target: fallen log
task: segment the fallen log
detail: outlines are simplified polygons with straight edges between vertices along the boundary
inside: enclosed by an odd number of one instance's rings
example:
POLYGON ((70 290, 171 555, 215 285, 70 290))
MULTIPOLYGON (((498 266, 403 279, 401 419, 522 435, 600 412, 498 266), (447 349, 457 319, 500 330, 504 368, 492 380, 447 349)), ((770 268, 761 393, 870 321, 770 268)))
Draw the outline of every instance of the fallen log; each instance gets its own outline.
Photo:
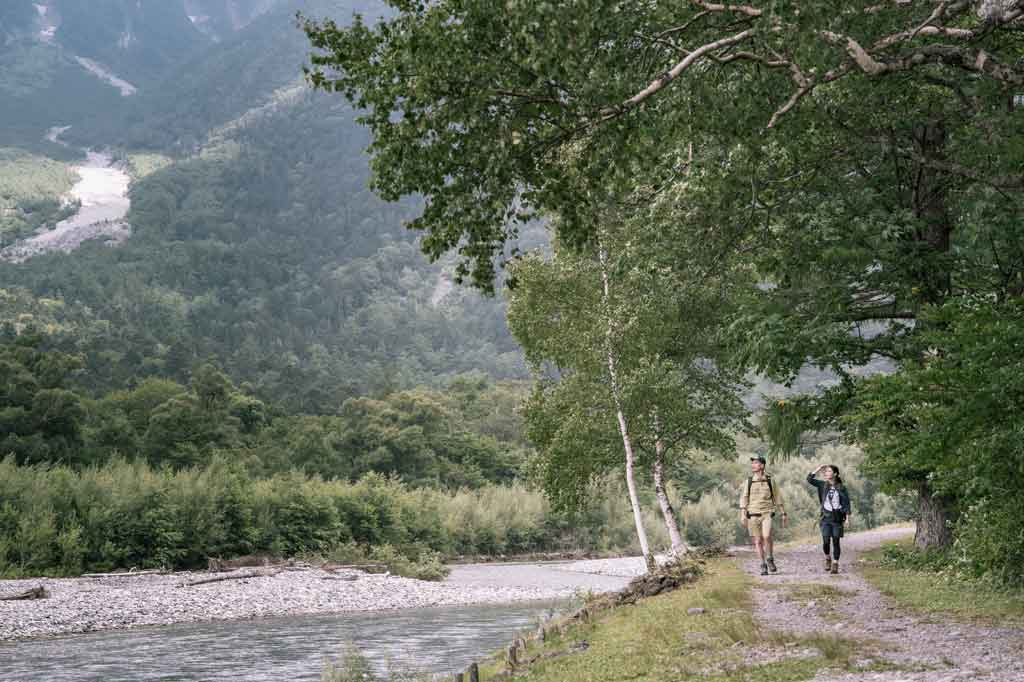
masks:
POLYGON ((241 573, 236 573, 188 582, 181 584, 182 587, 188 587, 223 581, 240 579, 266 577, 271 577, 280 572, 280 569, 272 571, 252 571, 241 573))
POLYGON ((217 557, 208 557, 208 571, 213 572, 219 572, 233 570, 240 568, 245 568, 268 567, 274 565, 280 565, 287 562, 280 557, 268 554, 256 554, 237 557, 229 559, 224 559, 217 557))
POLYGON ((387 570, 386 564, 324 564, 317 568, 329 572, 341 570, 357 570, 367 572, 378 571, 383 572, 387 570))
POLYGON ((48 591, 43 586, 38 586, 21 593, 13 595, 0 597, 0 601, 28 600, 43 599, 47 598, 50 596, 48 591))
POLYGON ((132 577, 148 575, 161 575, 166 574, 169 572, 159 569, 150 569, 150 570, 107 573, 86 573, 81 575, 82 578, 115 578, 132 577))

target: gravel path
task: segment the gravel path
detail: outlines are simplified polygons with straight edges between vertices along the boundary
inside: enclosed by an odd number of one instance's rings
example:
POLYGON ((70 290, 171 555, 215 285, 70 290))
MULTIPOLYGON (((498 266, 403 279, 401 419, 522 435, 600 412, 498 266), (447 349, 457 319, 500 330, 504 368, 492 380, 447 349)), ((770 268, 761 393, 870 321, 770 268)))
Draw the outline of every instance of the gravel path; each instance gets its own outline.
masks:
MULTIPOLYGON (((210 577, 211 573, 182 573, 128 577, 12 580, 0 580, 0 596, 17 594, 41 585, 51 596, 42 600, 0 601, 0 641, 143 626, 190 622, 424 607, 567 600, 585 591, 600 592, 620 590, 629 579, 567 570, 568 564, 515 564, 484 564, 456 566, 444 582, 429 582, 384 575, 328 573, 314 568, 281 571, 276 574, 188 586, 183 583, 210 577)), ((617 573, 630 573, 614 567, 616 561, 631 565, 636 562, 610 559, 609 568, 617 573)))
POLYGON ((760 563, 753 554, 745 563, 746 570, 754 576, 758 586, 754 589, 756 616, 760 622, 772 629, 807 634, 819 632, 878 642, 878 656, 902 667, 902 671, 846 673, 825 669, 817 673, 816 682, 968 682, 1018 682, 1024 678, 1019 658, 1024 648, 1024 628, 999 628, 954 621, 942 622, 903 612, 859 575, 857 569, 859 552, 877 547, 885 541, 911 535, 913 530, 905 528, 888 528, 851 534, 844 538, 840 575, 824 574, 822 549, 816 544, 777 551, 778 574, 760 577, 760 563), (787 585, 826 585, 845 592, 829 605, 788 597, 787 585))

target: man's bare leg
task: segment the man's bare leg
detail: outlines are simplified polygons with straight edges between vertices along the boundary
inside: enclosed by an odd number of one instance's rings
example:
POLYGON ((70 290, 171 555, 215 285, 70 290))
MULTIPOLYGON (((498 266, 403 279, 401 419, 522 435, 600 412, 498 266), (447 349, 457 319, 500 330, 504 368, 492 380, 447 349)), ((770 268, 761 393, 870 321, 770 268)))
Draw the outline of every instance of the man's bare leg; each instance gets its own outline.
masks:
POLYGON ((773 539, 770 529, 769 532, 764 539, 764 544, 766 547, 767 561, 767 565, 770 572, 775 573, 777 570, 774 560, 773 547, 773 539))

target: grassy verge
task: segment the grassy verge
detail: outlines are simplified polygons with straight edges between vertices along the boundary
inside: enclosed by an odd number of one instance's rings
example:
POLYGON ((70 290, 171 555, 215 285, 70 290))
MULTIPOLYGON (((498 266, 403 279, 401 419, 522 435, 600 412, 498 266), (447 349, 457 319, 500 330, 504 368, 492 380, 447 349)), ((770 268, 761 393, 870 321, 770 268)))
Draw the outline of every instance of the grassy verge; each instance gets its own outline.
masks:
MULTIPOLYGON (((755 679, 782 682, 811 679, 820 668, 855 669, 855 661, 871 661, 860 671, 884 669, 886 665, 871 658, 872 644, 831 635, 803 636, 760 629, 754 620, 749 577, 730 559, 709 561, 707 575, 691 587, 597 614, 589 622, 572 624, 544 642, 529 640, 520 661, 534 661, 516 672, 517 679, 540 681, 684 680, 695 677, 722 682, 755 679)), ((502 653, 481 667, 481 680, 499 679, 506 667, 502 653)))
POLYGON ((964 579, 938 565, 931 569, 905 567, 899 558, 912 548, 910 539, 887 544, 862 556, 864 577, 881 592, 894 600, 898 606, 926 614, 941 614, 958 620, 1024 624, 1024 591, 1010 591, 964 579))

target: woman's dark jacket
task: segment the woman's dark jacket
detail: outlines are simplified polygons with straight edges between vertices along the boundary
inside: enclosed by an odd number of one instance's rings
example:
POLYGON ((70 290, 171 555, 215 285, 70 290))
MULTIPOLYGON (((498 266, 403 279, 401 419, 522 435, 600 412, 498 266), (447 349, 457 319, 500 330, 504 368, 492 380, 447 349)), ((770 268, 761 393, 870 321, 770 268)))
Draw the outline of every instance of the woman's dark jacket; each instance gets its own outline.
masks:
MULTIPOLYGON (((807 482, 817 489, 819 500, 819 508, 823 510, 823 504, 828 486, 827 482, 819 480, 815 478, 815 472, 811 472, 807 477, 807 482)), ((837 487, 839 493, 840 505, 843 512, 848 515, 851 513, 851 508, 849 495, 845 485, 841 485, 837 487)))

